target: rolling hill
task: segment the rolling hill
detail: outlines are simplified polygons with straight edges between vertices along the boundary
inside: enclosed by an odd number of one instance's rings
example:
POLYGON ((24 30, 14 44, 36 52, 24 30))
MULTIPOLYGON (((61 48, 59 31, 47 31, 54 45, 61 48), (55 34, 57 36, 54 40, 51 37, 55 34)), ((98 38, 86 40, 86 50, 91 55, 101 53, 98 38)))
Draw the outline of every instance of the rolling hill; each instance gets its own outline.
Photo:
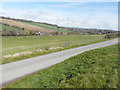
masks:
POLYGON ((60 29, 51 25, 47 25, 36 22, 30 21, 19 19, 15 19, 2 17, 0 19, 0 24, 2 27, 2 31, 4 32, 8 31, 9 32, 10 31, 21 32, 21 33, 25 31, 26 29, 28 31, 41 32, 45 35, 49 35, 50 34, 58 32, 56 33, 60 34, 62 33, 63 34, 67 34, 69 31, 70 33, 70 31, 62 29, 60 29))
POLYGON ((96 28, 90 29, 84 28, 68 27, 62 27, 57 25, 46 23, 40 22, 36 22, 29 20, 21 19, 17 19, 6 17, 0 17, 0 25, 2 28, 2 35, 5 36, 9 36, 24 35, 34 35, 38 34, 43 35, 64 35, 68 34, 87 35, 85 34, 90 35, 105 34, 114 33, 118 33, 118 32, 113 30, 99 29, 94 29, 96 28), (19 34, 16 34, 17 33, 19 34), (41 33, 43 34, 40 34, 41 33))

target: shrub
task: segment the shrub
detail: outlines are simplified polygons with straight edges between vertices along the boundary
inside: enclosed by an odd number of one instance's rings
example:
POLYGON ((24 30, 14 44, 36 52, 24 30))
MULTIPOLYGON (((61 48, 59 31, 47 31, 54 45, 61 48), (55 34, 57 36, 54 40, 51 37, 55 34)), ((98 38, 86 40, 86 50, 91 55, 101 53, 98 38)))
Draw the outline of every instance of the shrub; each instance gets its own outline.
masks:
POLYGON ((24 34, 25 36, 29 36, 30 35, 30 31, 26 30, 24 30, 24 34))
POLYGON ((111 34, 107 34, 106 33, 105 38, 111 38, 118 37, 118 33, 109 33, 111 34))

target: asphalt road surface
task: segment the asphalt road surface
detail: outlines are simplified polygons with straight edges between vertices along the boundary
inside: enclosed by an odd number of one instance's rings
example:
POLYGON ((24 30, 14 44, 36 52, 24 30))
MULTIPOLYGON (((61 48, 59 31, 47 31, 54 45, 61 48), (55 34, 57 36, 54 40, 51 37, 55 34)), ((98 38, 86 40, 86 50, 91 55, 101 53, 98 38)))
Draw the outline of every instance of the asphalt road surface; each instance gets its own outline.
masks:
POLYGON ((51 66, 57 63, 59 63, 71 57, 84 52, 90 50, 99 48, 108 46, 113 45, 118 43, 118 38, 116 39, 111 40, 98 43, 84 46, 79 47, 71 49, 66 50, 53 53, 44 55, 31 58, 18 61, 5 64, 1 65, 0 66, 0 73, 3 73, 0 76, 2 76, 2 80, 1 78, 0 83, 1 81, 0 85, 2 85, 0 86, 5 85, 11 82, 19 79, 25 76, 36 72, 43 69, 51 66))

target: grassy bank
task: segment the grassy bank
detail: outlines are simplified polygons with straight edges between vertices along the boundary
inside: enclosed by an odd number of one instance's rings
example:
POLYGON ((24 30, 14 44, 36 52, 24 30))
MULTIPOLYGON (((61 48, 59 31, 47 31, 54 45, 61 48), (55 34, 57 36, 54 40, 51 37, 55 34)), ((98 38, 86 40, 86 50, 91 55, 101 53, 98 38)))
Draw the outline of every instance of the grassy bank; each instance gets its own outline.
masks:
POLYGON ((118 45, 113 45, 111 46, 102 48, 94 50, 88 51, 78 55, 66 60, 63 62, 55 65, 46 69, 40 71, 32 75, 26 77, 16 82, 10 84, 5 87, 10 88, 59 88, 57 87, 64 88, 118 88, 118 45))
POLYGON ((2 45, 2 53, 3 57, 1 58, 3 58, 2 63, 4 64, 10 62, 19 60, 28 58, 37 56, 45 54, 54 52, 62 50, 76 47, 90 44, 106 40, 104 37, 104 35, 64 35, 60 36, 39 36, 41 37, 37 36, 23 37, 11 37, 3 38, 2 41, 3 42, 2 45), (54 49, 49 49, 52 48, 54 49), (21 54, 22 53, 24 54, 21 54))

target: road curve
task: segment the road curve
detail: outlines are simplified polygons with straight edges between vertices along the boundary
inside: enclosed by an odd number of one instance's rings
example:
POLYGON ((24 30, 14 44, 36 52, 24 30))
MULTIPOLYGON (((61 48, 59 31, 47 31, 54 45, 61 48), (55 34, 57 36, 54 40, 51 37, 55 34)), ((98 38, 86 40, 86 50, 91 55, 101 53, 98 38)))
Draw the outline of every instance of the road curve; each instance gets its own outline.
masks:
POLYGON ((43 69, 51 66, 57 63, 59 63, 71 57, 84 52, 90 50, 99 48, 108 46, 113 45, 118 43, 118 38, 111 40, 98 43, 84 46, 79 47, 71 49, 66 50, 53 53, 44 55, 31 58, 18 61, 5 64, 1 65, 0 66, 0 71, 2 74, 1 73, 2 77, 2 81, 1 79, 0 83, 1 81, 0 86, 1 86, 9 83, 16 80, 21 78, 25 76, 33 73, 43 69))

